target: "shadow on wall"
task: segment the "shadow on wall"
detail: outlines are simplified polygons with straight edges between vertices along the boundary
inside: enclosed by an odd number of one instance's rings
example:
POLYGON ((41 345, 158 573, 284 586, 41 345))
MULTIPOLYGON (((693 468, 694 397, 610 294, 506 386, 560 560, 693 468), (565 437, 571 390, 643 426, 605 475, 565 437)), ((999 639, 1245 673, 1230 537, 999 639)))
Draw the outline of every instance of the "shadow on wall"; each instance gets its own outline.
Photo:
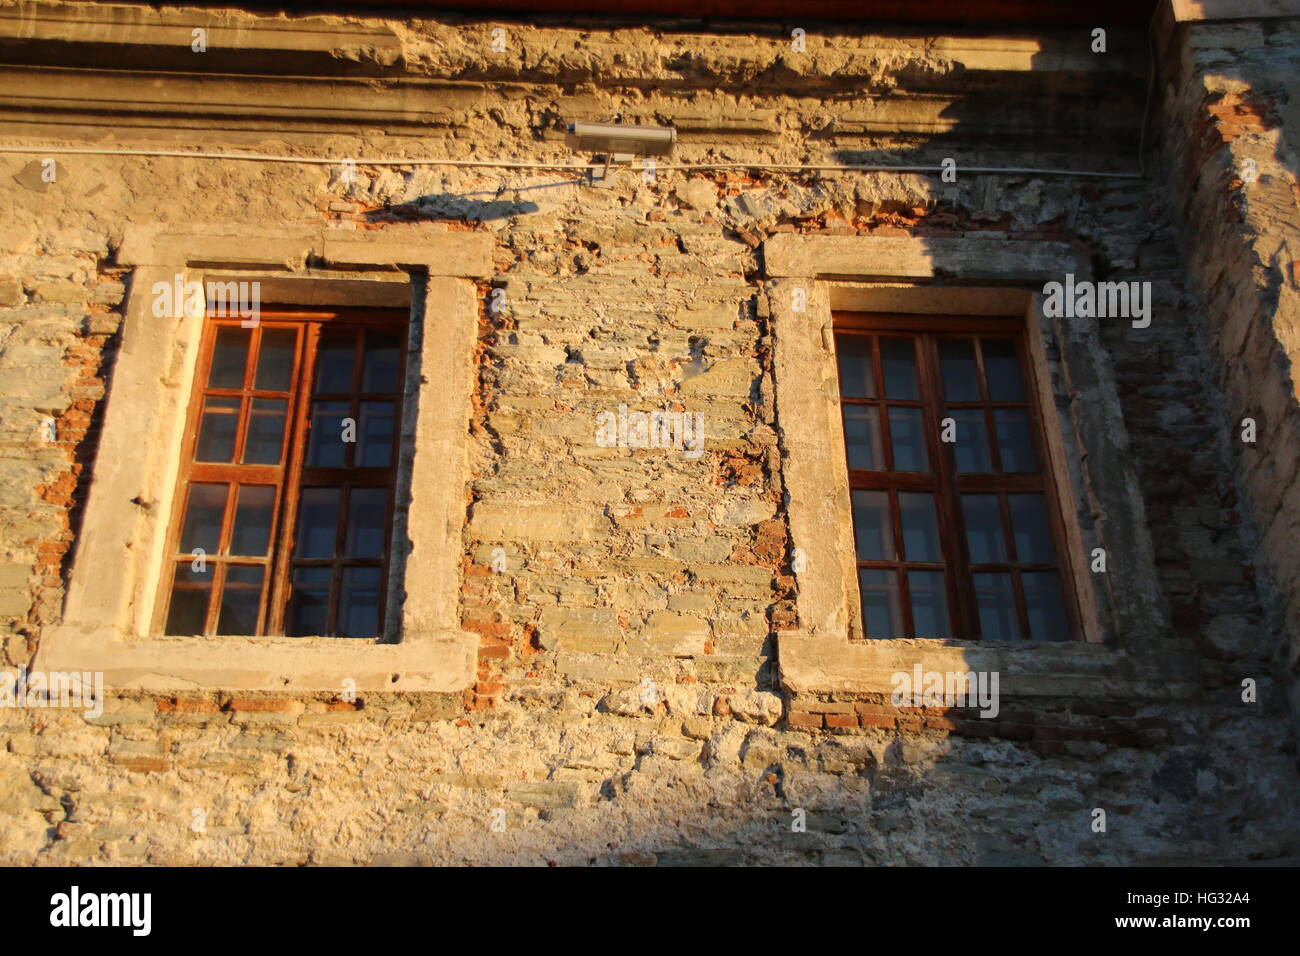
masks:
POLYGON ((514 195, 530 191, 576 186, 575 180, 563 180, 555 182, 513 187, 507 190, 485 190, 462 193, 427 194, 405 202, 385 206, 367 213, 367 221, 451 221, 480 222, 508 219, 537 212, 541 209, 536 203, 517 199, 509 200, 500 198, 507 193, 514 195))
MULTIPOLYGON (((1210 756, 1205 742, 1145 748, 1076 736, 1069 750, 1036 748, 1024 737, 990 729, 987 737, 875 730, 806 738, 742 726, 726 734, 744 772, 737 778, 707 756, 731 745, 716 735, 697 760, 672 760, 666 740, 664 755, 652 746, 637 760, 637 770, 605 782, 606 798, 653 806, 671 791, 675 808, 696 799, 701 810, 695 821, 674 819, 681 811, 672 808, 656 826, 637 819, 638 846, 651 846, 658 865, 721 864, 770 861, 845 864, 949 864, 1020 865, 1149 862, 1216 862, 1253 814, 1229 805, 1262 802, 1257 790, 1271 785, 1265 770, 1230 779, 1222 772, 1229 759, 1210 756), (1110 807, 1110 838, 1092 831, 1092 809, 1110 807)), ((940 115, 952 125, 948 133, 926 134, 926 150, 914 152, 917 165, 936 165, 943 145, 964 144, 968 157, 993 142, 1004 155, 1024 151, 1023 165, 1033 165, 1037 135, 1056 146, 1075 133, 1091 144, 1087 155, 1128 171, 1135 168, 1142 97, 1129 90, 1109 98, 1105 135, 1080 118, 1083 96, 1059 115, 1034 113, 1006 104, 990 114, 986 99, 948 106, 940 115)), ((371 221, 495 221, 538 212, 539 205, 518 198, 521 192, 576 186, 567 180, 505 190, 428 194, 366 213, 371 221)), ((1096 730, 1069 725, 1080 720, 1071 700, 1052 701, 1058 710, 1044 722, 1081 733, 1119 735, 1108 714, 1095 722, 1096 730)), ((899 152, 837 148, 832 155, 845 165, 906 164, 899 152)), ((570 850, 615 832, 596 810, 588 831, 576 824, 570 850)), ((1139 704, 1144 719, 1201 723, 1199 715, 1176 713, 1180 706, 1139 704)), ((1004 202, 992 180, 979 194, 994 208, 1004 202)), ((978 671, 977 654, 964 653, 965 667, 978 671)), ((756 674, 756 687, 771 687, 770 678, 756 674)), ((628 863, 650 858, 631 851, 628 863)))
POLYGON ((539 211, 539 207, 536 203, 501 200, 485 201, 471 198, 473 194, 437 194, 422 196, 408 202, 388 206, 366 213, 366 220, 390 222, 394 220, 415 222, 426 221, 444 221, 481 222, 510 219, 514 217, 539 211))
POLYGON ((1185 137, 1182 195, 1186 202, 1191 280, 1201 286, 1215 367, 1224 387, 1233 424, 1253 418, 1257 436, 1253 442, 1230 442, 1241 488, 1251 515, 1266 574, 1260 578, 1276 594, 1281 628, 1289 637, 1288 659, 1291 706, 1300 731, 1300 564, 1294 544, 1295 511, 1288 496, 1294 459, 1300 452, 1300 357, 1295 332, 1300 325, 1300 86, 1292 62, 1251 49, 1229 68, 1213 67, 1196 76, 1195 97, 1180 102, 1201 138, 1185 137))

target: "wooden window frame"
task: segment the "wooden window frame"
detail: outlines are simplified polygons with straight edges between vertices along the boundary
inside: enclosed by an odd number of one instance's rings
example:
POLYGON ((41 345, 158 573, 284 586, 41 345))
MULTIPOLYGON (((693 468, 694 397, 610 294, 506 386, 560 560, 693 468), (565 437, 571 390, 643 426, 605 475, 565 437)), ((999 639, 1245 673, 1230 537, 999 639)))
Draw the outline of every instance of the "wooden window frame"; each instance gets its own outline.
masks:
POLYGON ((408 313, 402 310, 357 308, 311 309, 263 307, 256 326, 243 326, 239 318, 206 317, 203 322, 195 384, 191 391, 165 553, 169 573, 161 574, 153 626, 157 633, 165 629, 173 588, 173 568, 193 558, 178 551, 191 489, 196 484, 223 483, 228 486, 217 554, 204 557, 214 568, 204 632, 206 637, 284 636, 285 618, 292 595, 291 571, 298 566, 327 566, 332 569, 327 631, 336 631, 344 567, 380 567, 376 638, 385 634, 400 450, 406 387, 408 313), (343 468, 310 467, 306 462, 313 401, 349 401, 349 416, 359 424, 360 402, 377 398, 395 403, 389 466, 361 468, 350 464, 360 445, 349 442, 343 468), (298 508, 303 487, 332 486, 341 490, 336 529, 336 557, 329 559, 301 559, 294 555, 298 508), (382 487, 388 490, 385 512, 385 539, 381 558, 345 558, 342 553, 350 495, 353 487, 382 487), (276 487, 266 557, 225 556, 233 525, 239 488, 244 485, 276 487), (231 565, 266 566, 258 609, 256 635, 224 635, 217 630, 227 569, 231 565), (258 398, 286 399, 286 418, 279 465, 240 464, 253 399, 258 398), (231 464, 194 461, 205 400, 210 397, 240 397, 231 464), (352 387, 349 393, 315 394, 316 362, 322 329, 352 330, 358 337, 353 356, 352 387), (268 328, 294 328, 298 331, 289 392, 259 390, 254 387, 263 332, 268 328), (368 328, 395 332, 399 348, 396 392, 361 392, 364 353, 359 336, 368 328), (241 389, 207 387, 219 330, 248 327, 250 336, 241 389))
MULTIPOLYGON (((914 472, 848 470, 849 489, 888 492, 895 549, 893 561, 859 560, 853 528, 855 568, 897 572, 903 637, 916 638, 906 569, 943 572, 952 640, 982 640, 973 575, 977 573, 1011 573, 1020 644, 1032 642, 1021 573, 1053 570, 1059 578, 1069 640, 1083 640, 1074 556, 1070 551, 1045 423, 1039 404, 1039 380, 1022 319, 996 316, 981 317, 899 313, 859 313, 832 311, 832 327, 836 337, 860 335, 872 338, 872 370, 876 385, 874 398, 840 398, 841 421, 848 405, 879 408, 881 448, 888 466, 894 463, 888 411, 890 407, 920 408, 930 471, 914 472), (948 402, 943 398, 938 342, 941 338, 1004 339, 1013 342, 1025 395, 1021 401, 991 401, 980 347, 975 348, 980 396, 978 401, 948 402), (1017 562, 1008 494, 1036 493, 1044 496, 1056 564, 1017 562), (951 443, 941 442, 940 425, 947 408, 983 410, 992 473, 958 474, 951 443), (1007 547, 1006 561, 993 564, 971 563, 962 508, 962 494, 997 494, 1000 524, 1007 547), (898 493, 910 491, 933 494, 943 563, 905 560, 898 493), (1031 473, 1002 473, 993 412, 998 407, 1025 408, 1039 471, 1031 473), (916 340, 917 400, 887 398, 878 339, 892 334, 916 340)), ((874 639, 866 631, 865 609, 862 624, 866 639, 874 639)), ((835 364, 839 369, 840 355, 836 349, 835 364)))

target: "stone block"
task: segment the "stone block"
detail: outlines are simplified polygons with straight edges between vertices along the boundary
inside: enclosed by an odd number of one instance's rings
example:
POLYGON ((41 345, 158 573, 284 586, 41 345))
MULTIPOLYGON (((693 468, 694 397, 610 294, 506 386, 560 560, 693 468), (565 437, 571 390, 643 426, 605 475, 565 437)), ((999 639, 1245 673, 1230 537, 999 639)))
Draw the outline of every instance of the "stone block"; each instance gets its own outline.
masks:
POLYGON ((583 509, 567 504, 495 502, 480 501, 474 505, 470 523, 470 533, 479 540, 490 541, 530 540, 559 542, 587 540, 597 535, 608 523, 596 508, 583 509))
POLYGON ((678 657, 703 655, 705 646, 709 636, 709 627, 707 622, 700 617, 668 611, 662 611, 652 614, 642 634, 654 651, 678 657))
POLYGON ((587 653, 614 653, 617 649, 622 637, 622 632, 614 611, 608 608, 583 608, 549 607, 542 610, 538 625, 538 640, 546 650, 587 653))

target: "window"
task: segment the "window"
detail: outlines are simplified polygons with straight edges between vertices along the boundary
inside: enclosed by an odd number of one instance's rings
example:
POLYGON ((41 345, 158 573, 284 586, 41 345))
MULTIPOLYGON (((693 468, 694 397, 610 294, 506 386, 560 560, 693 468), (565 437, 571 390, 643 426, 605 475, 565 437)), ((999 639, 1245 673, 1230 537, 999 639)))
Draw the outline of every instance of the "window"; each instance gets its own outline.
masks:
POLYGON ((866 638, 899 637, 1053 641, 1068 640, 1076 634, 1077 608, 1062 545, 1064 536, 1020 319, 835 313, 836 345, 863 622, 866 638))
POLYGON ((208 319, 205 325, 182 456, 179 491, 168 550, 171 555, 160 616, 167 635, 270 635, 374 638, 383 631, 405 362, 406 313, 397 310, 263 311, 256 327, 244 328, 238 320, 208 319))
MULTIPOLYGON (((103 671, 106 686, 158 691, 337 693, 341 680, 354 680, 357 691, 458 693, 475 684, 480 635, 460 628, 461 566, 469 484, 481 295, 475 281, 493 275, 494 237, 488 233, 449 233, 434 222, 350 235, 324 226, 204 222, 188 225, 126 225, 117 262, 132 270, 121 332, 127 345, 117 353, 104 410, 96 467, 89 475, 82 534, 73 555, 61 621, 42 627, 37 657, 43 670, 103 671), (191 484, 231 484, 230 473, 214 479, 193 467, 219 317, 184 313, 179 319, 156 316, 159 283, 174 289, 177 274, 186 282, 260 282, 261 331, 282 327, 298 330, 290 416, 285 425, 286 469, 262 466, 276 494, 267 556, 224 555, 232 565, 262 565, 270 587, 259 596, 255 633, 195 639, 192 635, 218 633, 207 612, 221 607, 211 592, 195 614, 203 623, 165 637, 178 566, 191 570, 195 557, 179 545, 191 484), (320 336, 334 327, 397 333, 404 346, 400 372, 402 403, 392 428, 401 437, 386 561, 338 558, 340 602, 346 566, 381 566, 378 640, 278 637, 291 632, 287 617, 298 508, 281 499, 312 479, 304 470, 312 386, 316 360, 303 336, 320 336), (304 307, 268 306, 271 302, 312 303, 304 307)), ((220 532, 216 552, 206 556, 209 591, 221 573, 220 532)), ((232 452, 225 469, 247 479, 250 468, 232 452)), ((245 372, 261 350, 249 337, 245 372)), ((214 385, 212 397, 247 397, 242 387, 221 396, 214 385)), ((329 603, 336 604, 332 566, 329 603)))

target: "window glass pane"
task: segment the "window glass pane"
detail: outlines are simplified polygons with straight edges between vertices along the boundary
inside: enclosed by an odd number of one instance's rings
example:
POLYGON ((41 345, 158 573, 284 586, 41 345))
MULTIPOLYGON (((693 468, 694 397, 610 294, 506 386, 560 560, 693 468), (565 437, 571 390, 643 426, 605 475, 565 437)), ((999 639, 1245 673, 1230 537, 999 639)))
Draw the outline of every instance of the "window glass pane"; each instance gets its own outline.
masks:
POLYGON ((362 401, 360 405, 360 416, 358 424, 359 451, 356 464, 361 467, 387 467, 391 460, 394 428, 395 424, 395 403, 386 401, 362 401))
POLYGON ((981 349, 989 396, 992 401, 1021 401, 1025 398, 1015 346, 1012 341, 1003 339, 981 339, 981 349))
POLYGON ((914 339, 885 338, 881 337, 880 342, 882 369, 885 380, 885 392, 888 397, 899 399, 918 399, 914 339))
POLYGON ((258 633, 257 621, 262 589, 264 570, 261 566, 229 565, 226 570, 225 582, 222 590, 217 632, 221 635, 254 635, 258 633))
POLYGON ((859 580, 862 599, 864 624, 867 638, 876 639, 903 637, 901 605, 896 571, 859 569, 859 580))
POLYGON ((237 504, 228 554, 239 556, 265 556, 267 552, 276 490, 273 486, 258 486, 244 485, 237 490, 237 504))
POLYGON ((1055 572, 1023 572, 1021 576, 1024 592, 1031 639, 1038 641, 1063 641, 1069 639, 1068 628, 1059 575, 1055 572))
POLYGON ((904 408, 892 407, 888 410, 895 471, 923 472, 928 470, 928 456, 926 448, 922 411, 917 408, 904 408))
POLYGON ((378 636, 379 616, 379 592, 381 573, 379 568, 344 568, 339 608, 339 633, 343 636, 355 638, 372 638, 378 636))
POLYGON ((944 393, 945 397, 950 401, 980 401, 977 367, 972 339, 941 339, 938 344, 944 393))
POLYGON ((200 573, 192 571, 189 563, 177 563, 165 631, 166 635, 199 635, 205 633, 206 619, 211 591, 212 565, 207 565, 207 571, 200 573))
POLYGON ((888 491, 853 490, 851 494, 858 560, 877 560, 890 561, 895 559, 895 550, 888 491))
POLYGON ((977 573, 973 575, 982 640, 1015 640, 1018 634, 1017 617, 1011 574, 1004 572, 994 573, 977 573))
POLYGON ((311 419, 306 463, 310 467, 343 467, 345 463, 344 419, 349 417, 350 408, 348 402, 328 401, 317 401, 312 403, 311 419))
POLYGON ((228 484, 192 484, 189 489, 185 515, 178 547, 178 553, 191 554, 194 549, 201 548, 208 555, 216 554, 219 548, 219 537, 227 498, 228 484))
POLYGON ((340 488, 304 488, 300 493, 296 553, 298 558, 335 558, 337 525, 340 507, 340 488))
POLYGON ((849 470, 883 470, 885 465, 880 435, 879 410, 873 406, 843 406, 848 464, 849 470))
POLYGON ((315 388, 315 394, 351 393, 355 345, 355 334, 351 332, 324 332, 320 337, 317 348, 317 366, 315 388))
POLYGON ((939 562, 943 560, 940 548, 936 514, 933 495, 926 493, 899 492, 898 497, 903 540, 904 560, 911 562, 939 562))
POLYGON ((199 462, 228 463, 232 461, 241 400, 236 397, 206 397, 204 403, 194 460, 199 462))
POLYGON ((969 555, 972 563, 1001 563, 1007 561, 1007 554, 997 495, 962 495, 962 503, 969 555))
POLYGON ((363 356, 362 379, 362 392, 400 392, 398 377, 400 355, 399 339, 397 334, 368 329, 365 334, 365 350, 363 356))
POLYGON ((944 577, 944 572, 908 570, 907 575, 911 600, 915 638, 946 638, 951 637, 944 577))
POLYGON ((249 328, 221 326, 217 329, 207 387, 214 388, 243 389, 247 355, 252 333, 249 328))
POLYGON ((257 464, 280 464, 287 408, 287 400, 256 398, 252 400, 242 462, 257 464))
POLYGON ((254 387, 259 390, 274 391, 290 391, 297 334, 294 329, 278 329, 264 328, 260 344, 254 387))
POLYGON ((993 413, 1003 472, 1037 472, 1038 464, 1032 441, 1028 414, 1025 409, 995 409, 993 413))
POLYGON ((955 441, 953 448, 956 470, 961 473, 991 473, 992 467, 987 440, 984 413, 979 409, 954 409, 948 411, 948 415, 955 420, 955 441))
POLYGON ((870 398, 875 396, 874 377, 872 366, 871 339, 866 336, 850 335, 840 335, 836 339, 841 397, 848 398, 870 398))
POLYGON ((326 636, 328 629, 328 613, 332 570, 328 568, 299 568, 294 571, 292 581, 292 594, 286 616, 286 632, 288 636, 326 636))
POLYGON ((387 488, 352 488, 349 494, 349 511, 346 535, 345 556, 352 558, 370 558, 383 556, 385 532, 387 521, 387 488))
POLYGON ((1056 559, 1044 496, 1036 494, 1013 494, 1008 498, 1012 519, 1017 560, 1023 563, 1054 563, 1056 559))

